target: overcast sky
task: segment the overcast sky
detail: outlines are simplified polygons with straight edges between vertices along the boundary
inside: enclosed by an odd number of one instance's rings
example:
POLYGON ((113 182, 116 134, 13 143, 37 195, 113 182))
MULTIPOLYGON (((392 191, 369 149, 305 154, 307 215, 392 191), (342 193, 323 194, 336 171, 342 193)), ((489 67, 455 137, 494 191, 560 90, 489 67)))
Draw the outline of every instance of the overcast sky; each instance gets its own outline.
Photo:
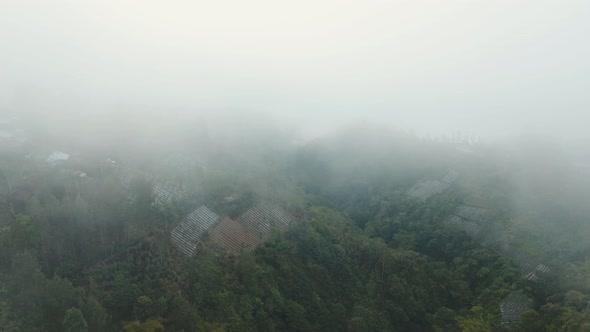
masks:
POLYGON ((186 0, 96 1, 0 0, 0 111, 20 112, 29 108, 48 115, 55 111, 111 113, 121 109, 208 112, 227 109, 270 113, 278 119, 308 125, 310 131, 359 120, 389 123, 397 127, 436 134, 460 131, 486 137, 530 131, 583 135, 590 122, 590 1, 561 0, 427 1, 336 1, 186 0))

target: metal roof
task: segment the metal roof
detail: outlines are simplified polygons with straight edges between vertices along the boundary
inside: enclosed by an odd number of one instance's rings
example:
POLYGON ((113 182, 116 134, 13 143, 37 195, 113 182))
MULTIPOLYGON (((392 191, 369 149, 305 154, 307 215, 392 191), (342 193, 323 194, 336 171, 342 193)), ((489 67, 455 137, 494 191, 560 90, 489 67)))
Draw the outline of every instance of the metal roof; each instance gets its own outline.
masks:
POLYGON ((47 158, 46 162, 52 164, 53 164, 57 163, 61 161, 65 161, 69 159, 69 154, 59 151, 55 151, 47 158))

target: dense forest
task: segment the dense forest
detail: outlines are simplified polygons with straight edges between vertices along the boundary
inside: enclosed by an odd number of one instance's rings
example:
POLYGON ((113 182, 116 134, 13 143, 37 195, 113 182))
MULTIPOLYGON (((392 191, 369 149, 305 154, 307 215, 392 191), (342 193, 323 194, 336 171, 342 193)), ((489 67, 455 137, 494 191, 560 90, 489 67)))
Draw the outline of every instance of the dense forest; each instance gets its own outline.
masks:
POLYGON ((0 331, 470 331, 590 331, 590 263, 588 178, 549 142, 516 141, 505 145, 493 145, 461 139, 433 140, 383 128, 359 126, 301 144, 277 128, 185 131, 154 142, 141 135, 99 145, 84 141, 84 132, 55 133, 30 131, 28 142, 3 148, 0 163, 0 331), (284 210, 293 222, 286 230, 273 229, 257 246, 234 253, 212 242, 213 234, 205 231, 196 242, 194 255, 186 255, 175 245, 170 233, 197 207, 206 206, 219 217, 236 218, 260 202, 269 201, 284 210), (485 211, 485 221, 466 228, 448 218, 466 207, 474 211, 485 211), (72 155, 61 163, 48 163, 47 157, 56 146, 72 155), (177 188, 172 198, 162 200, 155 188, 165 186, 177 188), (541 262, 548 270, 525 271, 528 261, 541 262), (438 189, 428 193, 434 182, 438 189))

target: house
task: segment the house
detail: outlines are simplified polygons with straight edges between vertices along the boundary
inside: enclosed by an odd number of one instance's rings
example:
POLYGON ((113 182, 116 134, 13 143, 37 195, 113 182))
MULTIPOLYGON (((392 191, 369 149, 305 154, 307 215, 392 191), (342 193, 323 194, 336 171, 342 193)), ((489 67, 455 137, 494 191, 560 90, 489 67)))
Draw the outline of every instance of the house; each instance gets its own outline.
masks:
POLYGON ((68 160, 70 156, 69 154, 59 151, 55 151, 46 159, 46 163, 47 163, 52 166, 55 166, 64 162, 68 160))

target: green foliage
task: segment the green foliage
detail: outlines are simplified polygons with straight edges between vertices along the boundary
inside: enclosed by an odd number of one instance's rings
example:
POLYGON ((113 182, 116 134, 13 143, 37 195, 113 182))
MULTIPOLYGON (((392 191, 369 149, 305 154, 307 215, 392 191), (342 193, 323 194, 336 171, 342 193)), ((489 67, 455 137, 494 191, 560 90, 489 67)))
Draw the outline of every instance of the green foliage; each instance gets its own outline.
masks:
POLYGON ((164 326, 159 321, 155 320, 148 320, 142 323, 138 321, 134 321, 127 324, 123 327, 123 332, 164 332, 164 326))
POLYGON ((67 309, 63 322, 63 327, 65 332, 88 332, 88 325, 85 319, 83 313, 79 309, 75 308, 67 309))
POLYGON ((44 287, 46 282, 45 278, 41 271, 37 262, 27 251, 14 256, 10 272, 7 277, 7 281, 8 295, 10 299, 10 309, 18 319, 24 329, 30 329, 41 324, 43 315, 43 297, 39 296, 45 291, 44 287))
POLYGON ((541 316, 537 311, 531 309, 525 312, 521 317, 520 321, 512 327, 512 331, 533 332, 537 332, 545 330, 545 325, 541 316))
POLYGON ((154 308, 154 304, 152 300, 147 296, 143 295, 145 296, 139 296, 136 301, 134 309, 135 318, 136 317, 141 320, 144 320, 151 317, 155 315, 154 308))
POLYGON ((458 325, 461 331, 468 332, 491 332, 492 328, 489 323, 485 318, 483 308, 478 306, 473 306, 470 310, 467 317, 460 317, 457 319, 458 325))
POLYGON ((114 314, 114 318, 118 319, 131 316, 139 291, 136 285, 132 282, 128 276, 121 272, 120 272, 115 275, 112 292, 106 302, 114 314))
MULTIPOLYGON (((589 286, 590 265, 584 243, 567 244, 562 237, 551 244, 542 231, 550 228, 546 216, 531 224, 532 213, 519 215, 528 227, 510 223, 516 216, 510 205, 513 192, 505 176, 484 161, 462 160, 453 166, 447 160, 453 148, 444 149, 397 134, 384 133, 362 136, 353 128, 331 143, 315 142, 294 151, 275 146, 269 150, 260 145, 237 144, 245 149, 213 151, 209 167, 189 165, 182 173, 162 165, 141 164, 139 173, 85 166, 94 172, 84 182, 50 169, 32 169, 10 189, 17 193, 5 201, 0 216, 0 235, 0 330, 7 331, 288 331, 582 331, 590 329, 589 286), (182 257, 170 242, 170 230, 188 210, 205 203, 220 214, 235 218, 261 199, 272 199, 284 205, 298 222, 283 233, 275 233, 256 249, 234 257, 205 246, 195 257, 182 257), (522 241, 522 248, 537 257, 552 255, 566 259, 559 274, 535 285, 524 280, 516 266, 457 230, 441 222, 462 203, 483 204, 492 211, 494 226, 508 228, 507 234, 522 241), (455 188, 423 202, 405 195, 406 189, 424 176, 440 177, 452 167, 460 167, 466 174, 461 189, 455 188), (187 199, 155 207, 151 182, 136 174, 159 170, 159 175, 185 187, 187 199), (519 289, 535 300, 533 308, 522 315, 520 323, 502 327, 498 305, 507 295, 519 289), (547 249, 531 245, 548 242, 547 249)), ((584 230, 566 210, 568 231, 584 230)))
POLYGON ((106 311, 96 298, 91 295, 87 298, 82 310, 88 324, 90 332, 99 332, 107 330, 107 327, 109 323, 109 317, 106 311))
POLYGON ((5 302, 0 301, 0 330, 10 332, 18 332, 20 331, 18 318, 14 316, 10 309, 5 302))

